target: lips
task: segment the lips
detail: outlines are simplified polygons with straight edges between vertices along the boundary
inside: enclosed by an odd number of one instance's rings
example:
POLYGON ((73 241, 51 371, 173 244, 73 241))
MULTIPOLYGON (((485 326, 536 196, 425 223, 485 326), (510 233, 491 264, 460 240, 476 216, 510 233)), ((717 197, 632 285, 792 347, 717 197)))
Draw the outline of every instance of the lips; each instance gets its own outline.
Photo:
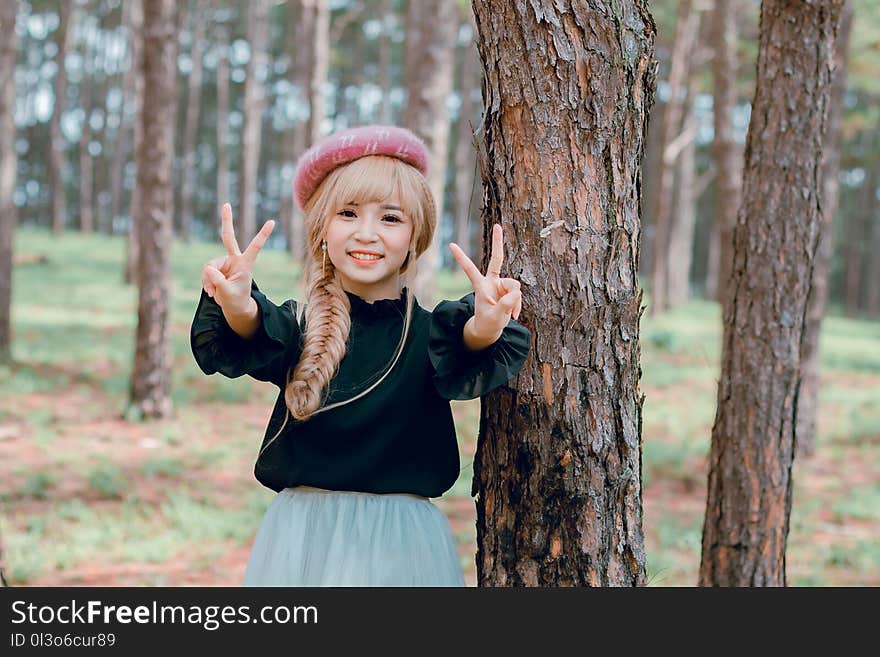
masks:
POLYGON ((363 263, 370 263, 377 262, 383 258, 383 255, 372 251, 356 250, 348 251, 348 255, 358 262, 363 263))

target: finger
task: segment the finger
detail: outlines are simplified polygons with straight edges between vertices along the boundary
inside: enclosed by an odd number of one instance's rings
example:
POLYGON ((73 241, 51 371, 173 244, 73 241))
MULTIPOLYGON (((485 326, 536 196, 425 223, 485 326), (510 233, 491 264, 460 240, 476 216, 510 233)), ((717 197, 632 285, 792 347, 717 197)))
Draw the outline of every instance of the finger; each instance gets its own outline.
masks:
POLYGON ((501 267, 503 263, 503 231, 500 224, 494 224, 492 232, 492 244, 490 260, 487 269, 487 276, 491 276, 500 277, 501 271, 501 267))
POLYGON ((240 255, 241 251, 237 242, 234 231, 231 205, 228 203, 224 203, 221 209, 221 237, 223 242, 227 249, 228 254, 233 255, 240 255))
POLYGON ((521 292, 518 290, 514 290, 504 295, 499 301, 500 308, 507 314, 512 314, 517 306, 521 301, 521 292))
POLYGON ((275 225, 275 220, 268 220, 263 226, 247 247, 243 255, 248 258, 251 262, 255 261, 257 256, 274 229, 275 225))
POLYGON ((211 259, 205 266, 210 266, 215 268, 221 272, 221 273, 226 274, 228 270, 232 263, 232 260, 230 256, 221 256, 211 259))
POLYGON ((517 321, 519 317, 522 309, 522 296, 520 292, 520 297, 518 302, 514 310, 513 314, 513 318, 517 321))
POLYGON ((475 290, 483 284, 484 277, 474 263, 468 257, 458 245, 454 243, 450 243, 449 248, 458 263, 470 280, 475 290))
POLYGON ((521 283, 517 279, 511 278, 500 278, 498 282, 500 289, 502 295, 514 290, 521 290, 521 283))

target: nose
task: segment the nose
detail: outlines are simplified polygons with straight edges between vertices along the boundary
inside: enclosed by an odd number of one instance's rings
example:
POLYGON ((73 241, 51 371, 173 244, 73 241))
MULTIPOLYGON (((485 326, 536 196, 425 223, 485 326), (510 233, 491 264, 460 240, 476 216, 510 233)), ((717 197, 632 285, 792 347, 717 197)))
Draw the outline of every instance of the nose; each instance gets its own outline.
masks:
POLYGON ((377 237, 376 227, 372 217, 365 213, 365 214, 358 223, 355 232, 353 236, 356 240, 369 243, 375 241, 377 237))

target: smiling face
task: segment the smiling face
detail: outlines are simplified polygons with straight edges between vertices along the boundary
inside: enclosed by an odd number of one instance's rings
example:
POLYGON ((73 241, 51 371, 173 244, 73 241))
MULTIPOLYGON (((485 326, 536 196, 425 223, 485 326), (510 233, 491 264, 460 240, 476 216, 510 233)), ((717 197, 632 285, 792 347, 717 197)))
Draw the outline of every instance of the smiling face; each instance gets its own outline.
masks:
POLYGON ((343 288, 368 301, 387 298, 400 298, 399 275, 404 272, 408 278, 414 275, 416 260, 430 245, 436 225, 436 213, 433 198, 425 178, 417 169, 395 158, 384 156, 364 156, 332 171, 318 187, 305 206, 308 239, 307 254, 307 269, 314 266, 315 276, 323 276, 321 242, 325 239, 328 244, 327 257, 343 288))
POLYGON ((345 289, 368 301, 399 297, 398 276, 409 252, 413 230, 413 222, 402 209, 401 201, 396 193, 381 201, 357 204, 351 200, 338 208, 326 225, 327 256, 335 267, 345 289))

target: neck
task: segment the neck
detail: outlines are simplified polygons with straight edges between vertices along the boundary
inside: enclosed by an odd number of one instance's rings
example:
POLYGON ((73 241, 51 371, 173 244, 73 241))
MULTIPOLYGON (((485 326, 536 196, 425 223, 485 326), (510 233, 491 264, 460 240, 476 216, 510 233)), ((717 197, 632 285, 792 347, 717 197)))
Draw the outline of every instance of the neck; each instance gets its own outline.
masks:
POLYGON ((350 281, 344 281, 342 286, 344 290, 359 297, 368 303, 372 303, 379 300, 388 299, 396 300, 400 298, 401 290, 393 280, 391 285, 359 285, 350 281))

